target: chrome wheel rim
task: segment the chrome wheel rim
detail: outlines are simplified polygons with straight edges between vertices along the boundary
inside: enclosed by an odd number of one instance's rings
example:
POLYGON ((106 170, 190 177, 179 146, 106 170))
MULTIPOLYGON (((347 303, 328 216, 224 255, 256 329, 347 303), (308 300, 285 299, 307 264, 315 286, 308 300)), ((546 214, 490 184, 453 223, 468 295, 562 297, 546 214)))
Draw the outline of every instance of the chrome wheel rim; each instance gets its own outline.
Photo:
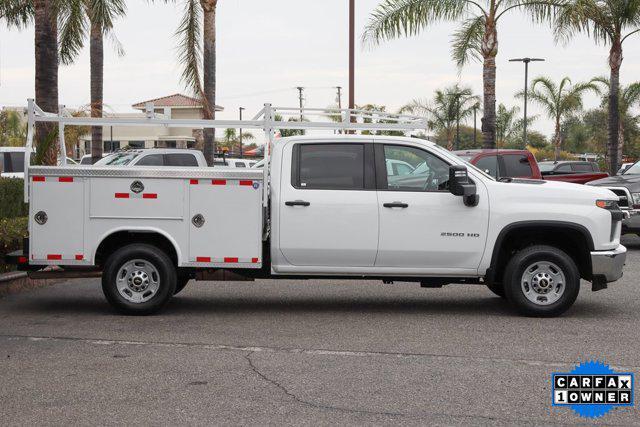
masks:
POLYGON ((524 271, 521 281, 521 290, 527 299, 537 305, 549 305, 554 303, 560 299, 564 293, 566 288, 566 282, 564 273, 556 264, 546 261, 540 261, 530 264, 524 271))
POLYGON ((134 303, 143 303, 149 301, 158 291, 160 284, 160 279, 158 271, 153 264, 146 260, 140 259, 134 259, 123 264, 118 271, 116 281, 117 288, 120 295, 128 301, 134 303))

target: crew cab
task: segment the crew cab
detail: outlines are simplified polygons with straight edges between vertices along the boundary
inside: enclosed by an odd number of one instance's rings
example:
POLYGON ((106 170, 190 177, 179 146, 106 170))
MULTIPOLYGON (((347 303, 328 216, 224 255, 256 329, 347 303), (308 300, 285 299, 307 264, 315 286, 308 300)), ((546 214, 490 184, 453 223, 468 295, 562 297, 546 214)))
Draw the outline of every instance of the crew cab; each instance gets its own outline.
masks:
POLYGON ((608 174, 600 172, 596 164, 591 162, 573 161, 547 162, 537 162, 534 155, 529 150, 499 149, 485 149, 481 150, 459 150, 454 152, 460 157, 498 179, 503 178, 517 178, 540 179, 551 181, 561 181, 582 184, 609 176, 608 174))
MULTIPOLYGON (((581 279, 591 281, 593 291, 621 278, 627 249, 619 243, 622 214, 617 205, 618 197, 607 189, 554 182, 514 179, 498 180, 433 143, 415 138, 345 134, 273 138, 274 129, 291 126, 327 129, 328 124, 273 122, 273 110, 265 106, 264 121, 221 122, 222 127, 264 128, 271 141, 263 169, 237 169, 186 167, 28 167, 29 239, 22 251, 7 257, 34 278, 63 273, 75 277, 92 274, 101 276, 103 293, 114 307, 128 314, 149 314, 159 310, 191 280, 252 280, 256 278, 336 278, 418 282, 427 289, 455 283, 482 284, 506 299, 523 315, 554 316, 565 312, 578 297, 581 279), (412 166, 411 174, 393 175, 387 165, 399 160, 412 166)), ((345 119, 336 129, 398 130, 401 125, 362 123, 345 119)), ((424 128, 425 121, 412 120, 406 126, 424 128)), ((67 123, 88 123, 72 117, 67 123)), ((189 122, 176 121, 175 126, 185 127, 189 122)), ((48 115, 41 121, 54 121, 48 115)))

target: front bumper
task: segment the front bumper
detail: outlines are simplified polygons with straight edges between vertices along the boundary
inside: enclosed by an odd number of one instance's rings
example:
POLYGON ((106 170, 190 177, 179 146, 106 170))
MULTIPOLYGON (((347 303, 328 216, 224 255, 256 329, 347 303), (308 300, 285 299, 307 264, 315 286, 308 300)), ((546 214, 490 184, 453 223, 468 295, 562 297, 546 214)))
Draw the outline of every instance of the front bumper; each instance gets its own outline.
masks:
POLYGON ((607 282, 612 282, 617 280, 623 276, 623 267, 625 263, 627 250, 625 246, 620 245, 616 248, 609 251, 592 251, 591 254, 592 274, 594 278, 607 282))

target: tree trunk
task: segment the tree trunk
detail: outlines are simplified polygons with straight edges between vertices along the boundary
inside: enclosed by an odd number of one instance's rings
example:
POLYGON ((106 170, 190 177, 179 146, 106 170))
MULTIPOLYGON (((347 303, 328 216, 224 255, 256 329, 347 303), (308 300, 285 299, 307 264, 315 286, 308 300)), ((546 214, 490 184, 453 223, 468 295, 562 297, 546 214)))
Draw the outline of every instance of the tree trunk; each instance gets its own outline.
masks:
POLYGON ((619 123, 620 119, 619 112, 619 74, 622 61, 622 44, 618 38, 612 44, 609 55, 610 77, 608 111, 608 145, 607 150, 609 154, 609 172, 612 176, 616 175, 619 168, 618 146, 619 142, 619 123))
MULTIPOLYGON (((57 23, 53 13, 53 0, 34 0, 35 30, 35 101, 45 112, 58 112, 58 58, 57 35, 57 23)), ((58 148, 57 139, 57 127, 50 123, 37 123, 35 137, 37 153, 36 162, 48 165, 55 165, 57 161, 58 148)))
POLYGON ((623 156, 624 141, 625 137, 624 132, 625 134, 624 123, 624 117, 621 117, 619 121, 618 132, 618 158, 620 166, 624 161, 623 156))
POLYGON ((560 121, 561 120, 557 119, 555 124, 554 145, 554 161, 558 161, 559 159, 561 148, 561 132, 560 121))
POLYGON ((484 61, 483 66, 483 117, 482 121, 483 147, 488 149, 495 148, 496 142, 496 93, 495 89, 496 79, 496 65, 495 60, 498 50, 498 45, 497 32, 494 20, 489 17, 486 18, 484 35, 483 36, 481 49, 484 61))
MULTIPOLYGON (((203 105, 204 119, 215 119, 216 73, 216 10, 217 0, 201 0, 201 4, 204 12, 203 27, 203 76, 204 84, 203 88, 204 94, 203 105)), ((207 162, 210 166, 214 164, 214 157, 216 149, 215 142, 215 129, 209 128, 204 130, 204 155, 207 162)))
MULTIPOLYGON (((103 39, 103 32, 100 24, 91 22, 90 35, 90 89, 91 111, 91 117, 102 117, 103 111, 103 82, 104 62, 103 39)), ((102 158, 103 149, 102 126, 93 126, 91 129, 91 163, 93 164, 102 158)))

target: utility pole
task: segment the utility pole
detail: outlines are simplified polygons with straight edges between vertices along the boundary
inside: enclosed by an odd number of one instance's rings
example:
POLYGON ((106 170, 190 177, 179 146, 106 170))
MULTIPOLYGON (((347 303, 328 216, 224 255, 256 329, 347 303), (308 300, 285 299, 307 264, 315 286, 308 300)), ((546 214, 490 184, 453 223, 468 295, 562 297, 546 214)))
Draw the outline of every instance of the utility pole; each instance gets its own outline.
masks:
POLYGON ((528 66, 530 62, 541 61, 545 61, 545 59, 539 58, 532 58, 526 57, 524 58, 515 58, 508 60, 511 62, 523 62, 525 66, 524 96, 524 111, 523 134, 523 148, 527 149, 526 148, 527 144, 527 115, 528 93, 528 66))
MULTIPOLYGON (((239 154, 240 158, 243 158, 243 139, 242 128, 240 128, 239 131, 239 154)), ((239 107, 239 120, 242 121, 242 113, 245 108, 243 107, 239 107)))
POLYGON ((303 120, 303 102, 304 98, 303 97, 303 93, 304 87, 299 86, 299 87, 295 88, 298 90, 299 94, 299 98, 300 118, 300 122, 304 121, 303 120))
POLYGON ((355 52, 355 0, 349 0, 349 109, 355 109, 355 75, 354 77, 355 69, 355 62, 354 58, 355 52))

